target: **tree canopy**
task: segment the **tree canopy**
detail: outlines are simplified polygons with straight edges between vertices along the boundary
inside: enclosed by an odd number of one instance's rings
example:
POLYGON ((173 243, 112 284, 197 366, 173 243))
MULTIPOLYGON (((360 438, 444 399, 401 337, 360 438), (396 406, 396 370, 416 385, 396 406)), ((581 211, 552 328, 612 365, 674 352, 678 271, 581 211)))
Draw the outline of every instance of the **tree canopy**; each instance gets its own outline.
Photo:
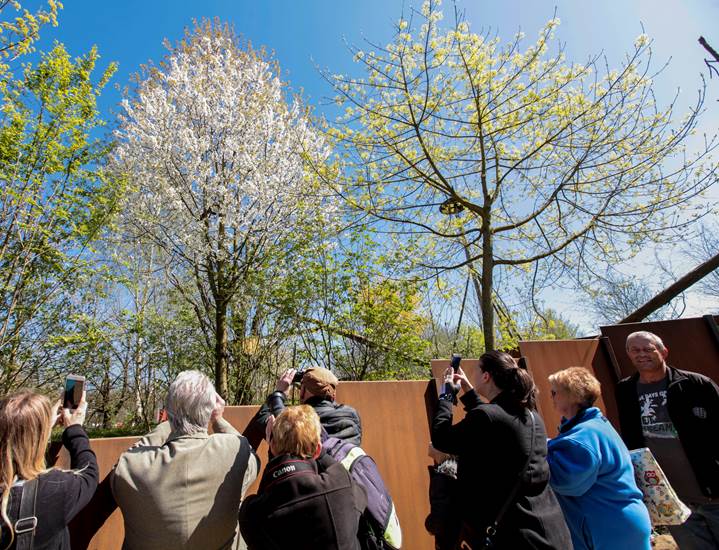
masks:
POLYGON ((148 234, 167 251, 171 263, 192 273, 199 296, 197 312, 211 324, 215 337, 215 376, 219 391, 227 396, 227 312, 231 301, 253 268, 259 267, 273 249, 289 250, 294 234, 308 223, 325 223, 333 217, 332 203, 322 196, 315 180, 305 168, 308 159, 320 164, 329 152, 323 138, 311 127, 307 114, 298 97, 289 103, 276 64, 266 59, 265 53, 243 45, 229 26, 204 20, 187 33, 159 66, 146 67, 131 95, 124 100, 114 159, 115 170, 129 179, 134 190, 126 199, 128 218, 141 234, 148 234))
POLYGON ((702 212, 691 211, 688 203, 716 180, 716 166, 701 164, 718 144, 712 138, 691 155, 684 142, 695 128, 704 95, 681 121, 675 122, 674 103, 662 108, 655 99, 652 87, 650 40, 642 34, 618 68, 610 68, 599 55, 582 64, 568 63, 552 32, 560 22, 553 18, 539 33, 537 40, 525 47, 522 33, 504 46, 497 37, 473 33, 457 11, 454 24, 443 29, 438 0, 426 0, 420 12, 398 22, 393 42, 385 46, 370 44, 366 51, 353 47, 354 56, 365 76, 325 75, 334 86, 336 102, 345 107, 344 115, 329 130, 338 150, 335 165, 324 173, 327 181, 339 180, 336 190, 362 214, 371 216, 377 230, 398 236, 414 245, 412 262, 428 276, 468 265, 476 266, 486 347, 495 347, 494 299, 504 290, 497 283, 499 276, 528 277, 525 288, 554 283, 566 276, 589 277, 599 266, 629 258, 649 239, 689 222, 702 212))

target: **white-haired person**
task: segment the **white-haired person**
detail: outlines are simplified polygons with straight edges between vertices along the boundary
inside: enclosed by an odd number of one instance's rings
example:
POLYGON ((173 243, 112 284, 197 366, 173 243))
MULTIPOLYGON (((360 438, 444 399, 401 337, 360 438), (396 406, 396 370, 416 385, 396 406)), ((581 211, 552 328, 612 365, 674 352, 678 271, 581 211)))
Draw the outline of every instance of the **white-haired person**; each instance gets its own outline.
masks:
POLYGON ((257 477, 259 460, 248 442, 222 416, 225 404, 208 377, 197 371, 183 371, 170 385, 165 407, 169 420, 162 423, 135 446, 124 453, 115 468, 111 481, 113 494, 123 514, 125 531, 124 550, 146 549, 161 550, 219 549, 245 547, 239 538, 237 518, 241 502, 248 487, 257 477), (214 433, 207 434, 210 423, 214 433))
POLYGON ((547 460, 550 467, 550 483, 562 507, 575 550, 650 550, 651 520, 635 481, 632 463, 628 450, 617 432, 594 404, 601 394, 600 382, 586 369, 581 367, 570 367, 549 376, 554 407, 562 416, 559 434, 548 442, 547 460))
POLYGON ((670 351, 658 335, 646 331, 630 333, 626 340, 626 351, 637 373, 619 382, 616 393, 622 437, 629 449, 649 447, 681 500, 690 506, 692 514, 684 524, 668 528, 681 549, 719 549, 719 388, 713 380, 701 374, 672 367, 666 362, 670 351))
POLYGON ((98 468, 94 452, 90 448, 88 437, 83 428, 87 406, 84 393, 77 410, 63 409, 58 413, 60 403, 53 405, 47 397, 29 390, 21 390, 0 399, 0 489, 2 496, 0 511, 0 548, 10 550, 17 548, 29 548, 55 550, 70 550, 70 539, 67 525, 90 501, 98 485, 98 468), (58 421, 65 426, 61 441, 70 454, 70 471, 46 467, 45 456, 52 428, 58 421))

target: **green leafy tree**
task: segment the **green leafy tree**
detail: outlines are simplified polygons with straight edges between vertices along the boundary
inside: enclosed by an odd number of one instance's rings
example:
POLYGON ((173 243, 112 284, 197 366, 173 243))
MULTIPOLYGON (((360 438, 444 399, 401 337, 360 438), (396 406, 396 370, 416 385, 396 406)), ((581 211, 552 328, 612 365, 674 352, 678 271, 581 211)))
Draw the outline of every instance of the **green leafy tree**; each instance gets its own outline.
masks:
POLYGON ((427 318, 419 311, 420 299, 417 287, 413 283, 384 280, 379 277, 372 279, 363 277, 357 279, 349 290, 345 309, 337 320, 338 325, 355 334, 362 335, 366 340, 342 338, 340 347, 335 355, 335 367, 344 378, 354 380, 382 380, 405 379, 425 373, 428 358, 429 343, 422 336, 427 325, 427 318))
MULTIPOLYGON (((121 187, 103 177, 101 164, 109 146, 103 139, 95 137, 103 124, 96 107, 97 98, 116 68, 113 63, 97 77, 95 67, 99 56, 95 48, 85 55, 73 60, 63 46, 59 44, 42 56, 36 66, 28 64, 17 78, 5 75, 0 102, 0 388, 5 391, 18 385, 45 382, 40 372, 44 360, 41 347, 48 330, 62 321, 67 300, 81 272, 88 268, 87 254, 112 213, 121 187)), ((36 32, 29 29, 24 43, 16 47, 23 51, 36 32)))
POLYGON ((13 0, 0 0, 0 26, 0 82, 7 83, 3 81, 11 67, 10 63, 22 56, 33 51, 34 42, 38 39, 40 27, 46 24, 57 26, 57 11, 63 7, 61 3, 54 0, 48 0, 46 8, 42 8, 33 13, 23 8, 20 2, 13 0), (13 18, 13 9, 15 13, 13 18))
POLYGON ((597 57, 579 65, 566 62, 561 46, 550 54, 556 18, 540 30, 537 41, 523 49, 522 34, 502 47, 498 38, 474 33, 458 14, 452 27, 442 28, 438 1, 426 0, 420 12, 398 22, 394 39, 387 46, 370 45, 365 52, 353 47, 356 62, 364 69, 365 76, 326 75, 335 90, 337 103, 345 107, 344 115, 328 132, 336 139, 337 162, 319 171, 355 209, 374 220, 377 230, 401 236, 420 250, 409 258, 429 276, 473 263, 477 271, 485 347, 496 348, 495 302, 501 290, 498 280, 515 280, 514 287, 530 288, 538 280, 580 279, 603 264, 619 262, 637 253, 645 242, 660 235, 667 240, 671 231, 697 215, 686 204, 716 181, 716 167, 700 166, 717 142, 708 139, 695 155, 687 154, 684 141, 695 128, 704 95, 680 122, 674 125, 674 103, 662 108, 654 99, 650 69, 650 41, 643 34, 616 70, 597 57))
POLYGON ((521 335, 523 340, 560 340, 573 339, 579 336, 579 327, 551 308, 547 308, 534 315, 532 319, 523 326, 521 330, 521 335))
POLYGON ((396 266, 393 258, 377 255, 377 246, 361 227, 346 234, 341 246, 319 250, 300 279, 295 282, 302 291, 304 299, 298 300, 294 315, 301 320, 298 333, 301 340, 298 353, 300 361, 333 369, 343 378, 357 380, 410 378, 420 373, 424 376, 429 357, 429 342, 425 337, 429 321, 422 303, 424 285, 392 276, 396 266))

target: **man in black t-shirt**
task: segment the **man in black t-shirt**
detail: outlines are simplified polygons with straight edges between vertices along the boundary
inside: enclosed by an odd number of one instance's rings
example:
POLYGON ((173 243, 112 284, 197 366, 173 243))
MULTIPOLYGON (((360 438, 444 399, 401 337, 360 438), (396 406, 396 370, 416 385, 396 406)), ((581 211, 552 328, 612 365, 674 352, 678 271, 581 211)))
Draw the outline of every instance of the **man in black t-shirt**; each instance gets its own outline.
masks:
POLYGON ((616 389, 622 436, 629 449, 649 446, 680 498, 692 508, 692 516, 682 525, 670 529, 680 548, 719 549, 719 388, 711 379, 700 374, 677 369, 667 365, 668 349, 657 335, 644 331, 629 334, 626 343, 627 352, 638 373, 621 381, 616 389))

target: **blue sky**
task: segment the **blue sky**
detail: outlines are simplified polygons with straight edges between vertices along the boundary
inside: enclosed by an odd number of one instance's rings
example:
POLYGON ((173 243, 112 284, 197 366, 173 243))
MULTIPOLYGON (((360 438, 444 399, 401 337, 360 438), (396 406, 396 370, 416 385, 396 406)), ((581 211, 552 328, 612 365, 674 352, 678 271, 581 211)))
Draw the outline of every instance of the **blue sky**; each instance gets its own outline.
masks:
MULTIPOLYGON (((303 90, 310 103, 317 104, 329 91, 315 69, 315 64, 343 73, 352 72, 353 63, 343 43, 361 44, 364 39, 386 44, 391 35, 393 22, 421 3, 398 0, 307 0, 303 2, 284 0, 182 0, 126 1, 66 0, 56 28, 43 30, 40 49, 47 49, 55 39, 64 42, 72 54, 81 54, 96 44, 104 62, 117 61, 120 68, 112 83, 125 86, 129 76, 148 60, 159 60, 164 54, 163 39, 177 40, 194 18, 217 17, 234 25, 237 32, 250 40, 255 47, 264 46, 273 51, 292 87, 303 90)), ((604 50, 614 65, 629 50, 643 23, 646 31, 655 41, 654 48, 657 67, 673 56, 671 64, 656 84, 661 97, 670 98, 680 86, 691 101, 700 82, 704 52, 696 40, 701 33, 712 43, 719 44, 719 2, 715 0, 633 0, 569 1, 546 2, 535 0, 459 0, 457 6, 465 11, 474 30, 490 28, 508 39, 519 29, 524 30, 529 41, 556 10, 562 22, 557 34, 566 43, 568 58, 580 62, 590 55, 604 50)), ((118 102, 118 93, 108 92, 101 105, 107 114, 118 102)), ((711 81, 714 99, 719 98, 719 78, 711 81)), ((454 4, 445 1, 446 20, 450 18, 454 4)), ((716 122, 718 110, 715 106, 712 119, 716 122)), ((42 3, 34 1, 28 7, 42 3)))
MULTIPOLYGON (((388 42, 392 34, 392 25, 403 13, 407 15, 412 7, 419 8, 421 1, 383 0, 307 0, 303 2, 284 0, 170 0, 138 1, 66 0, 56 28, 44 28, 38 50, 49 49, 54 39, 63 42, 72 55, 80 55, 96 44, 101 56, 101 66, 112 61, 118 62, 119 69, 100 104, 104 117, 111 121, 121 94, 114 86, 125 87, 130 76, 149 60, 159 61, 164 54, 163 40, 176 41, 194 18, 217 17, 234 25, 236 31, 257 47, 263 46, 274 52, 283 72, 283 77, 295 91, 302 89, 306 100, 322 113, 321 98, 332 94, 316 70, 316 64, 335 73, 358 74, 344 42, 361 45, 365 39, 382 44, 388 42)), ((719 127, 719 78, 709 79, 703 60, 707 55, 696 41, 701 34, 719 50, 719 0, 596 0, 592 2, 576 0, 543 1, 539 0, 457 0, 474 31, 490 29, 504 39, 509 39, 519 30, 526 32, 528 44, 555 10, 562 23, 556 34, 565 43, 568 61, 580 62, 602 51, 615 67, 643 29, 654 41, 654 66, 658 69, 671 58, 669 65, 655 81, 655 88, 660 104, 666 103, 681 89, 678 105, 682 111, 696 100, 702 72, 707 78, 708 92, 707 110, 700 123, 700 130, 713 136, 719 127)), ((547 302, 586 327, 592 324, 573 298, 562 292, 547 297, 547 302)), ((642 260, 644 264, 627 269, 645 273, 649 281, 654 270, 651 256, 642 260)), ((688 314, 703 313, 704 302, 691 298, 688 314)), ((444 1, 444 10, 448 21, 453 13, 453 3, 444 1)), ((25 4, 31 9, 43 3, 34 0, 25 4)), ((673 252, 660 250, 659 255, 669 257, 673 252)))

